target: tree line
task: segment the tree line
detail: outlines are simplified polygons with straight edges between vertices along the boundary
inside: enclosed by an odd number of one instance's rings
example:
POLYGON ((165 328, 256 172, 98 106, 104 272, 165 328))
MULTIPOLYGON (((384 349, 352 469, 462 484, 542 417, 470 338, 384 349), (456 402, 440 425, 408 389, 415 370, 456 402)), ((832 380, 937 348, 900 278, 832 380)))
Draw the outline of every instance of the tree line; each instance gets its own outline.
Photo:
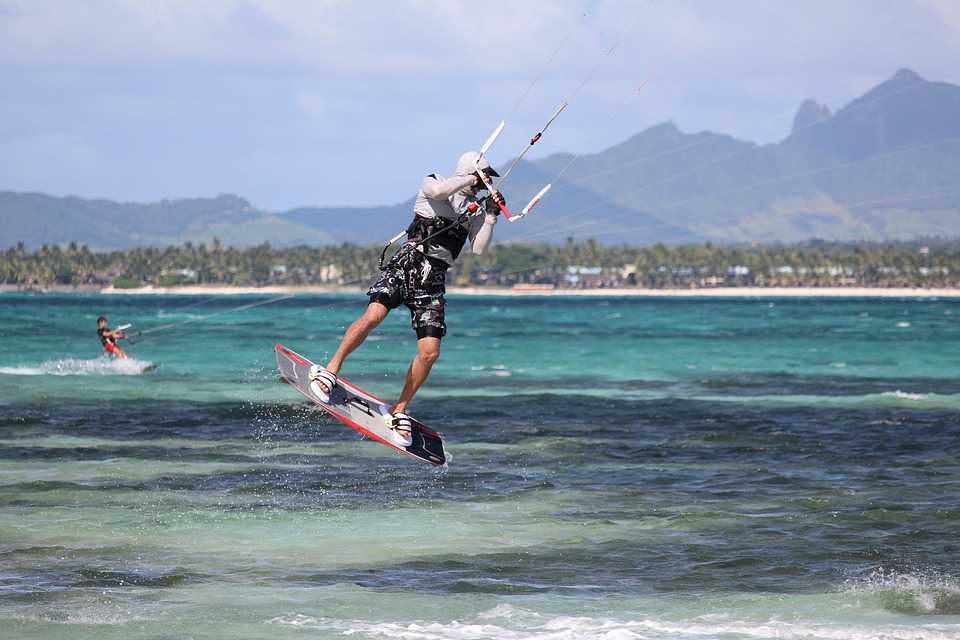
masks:
MULTIPOLYGON (((960 240, 877 242, 832 242, 815 240, 797 244, 736 246, 706 244, 684 245, 618 246, 571 239, 560 245, 500 243, 480 257, 466 251, 449 275, 452 284, 482 286, 507 286, 529 284, 578 287, 638 286, 651 288, 741 286, 960 287, 960 240)), ((21 243, 0 253, 0 283, 20 286, 83 285, 131 287, 196 284, 238 286, 290 285, 361 285, 376 276, 380 247, 345 244, 320 247, 273 248, 267 243, 247 248, 226 247, 216 240, 211 243, 95 252, 85 245, 46 245, 30 251, 21 243)))

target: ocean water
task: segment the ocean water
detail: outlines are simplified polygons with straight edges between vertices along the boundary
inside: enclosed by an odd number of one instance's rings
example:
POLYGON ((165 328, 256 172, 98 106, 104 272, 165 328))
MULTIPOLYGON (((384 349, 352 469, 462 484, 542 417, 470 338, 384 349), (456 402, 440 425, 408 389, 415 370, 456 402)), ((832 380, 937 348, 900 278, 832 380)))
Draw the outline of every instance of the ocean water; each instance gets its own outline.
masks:
MULTIPOLYGON (((442 358, 411 412, 445 434, 450 465, 434 470, 371 442, 308 406, 276 377, 272 348, 277 341, 322 362, 364 304, 361 296, 303 296, 230 313, 230 309, 268 298, 0 294, 0 639, 129 639, 362 638, 419 640, 704 639, 960 639, 960 302, 944 300, 683 300, 451 297, 442 358), (128 347, 134 361, 113 364, 100 355, 94 320, 100 314, 142 330, 166 326, 128 347)), ((414 346, 407 313, 400 309, 349 361, 344 374, 379 395, 396 396, 414 346)))

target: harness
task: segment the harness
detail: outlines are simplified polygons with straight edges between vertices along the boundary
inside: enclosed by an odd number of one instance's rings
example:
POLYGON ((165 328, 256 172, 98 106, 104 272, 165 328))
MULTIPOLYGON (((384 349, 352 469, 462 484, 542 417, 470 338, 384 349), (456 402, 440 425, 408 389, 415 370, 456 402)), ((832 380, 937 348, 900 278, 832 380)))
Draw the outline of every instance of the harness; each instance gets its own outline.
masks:
POLYGON ((105 346, 109 343, 114 345, 117 341, 113 338, 105 335, 105 331, 106 332, 110 330, 107 328, 98 328, 97 332, 103 346, 105 346))
MULTIPOLYGON (((454 260, 458 257, 469 235, 469 229, 465 223, 469 218, 469 212, 465 212, 455 220, 448 220, 440 217, 428 219, 415 215, 414 219, 405 231, 407 238, 406 243, 422 254, 427 255, 431 246, 440 246, 448 250, 454 260)), ((396 236, 385 245, 380 255, 379 268, 383 269, 387 251, 391 245, 405 234, 401 233, 396 236)))
POLYGON ((416 215, 413 221, 408 227, 407 231, 408 241, 416 244, 417 250, 426 253, 431 246, 438 245, 449 251, 453 259, 457 258, 463 247, 468 237, 468 228, 458 219, 452 221, 440 218, 426 219, 416 215))
MULTIPOLYGON (((446 250, 454 260, 458 257, 469 236, 469 221, 471 214, 484 210, 484 201, 480 200, 473 203, 461 214, 454 220, 445 219, 438 216, 433 218, 425 218, 415 214, 414 219, 405 231, 400 232, 386 243, 381 252, 379 260, 379 269, 383 270, 387 252, 392 245, 406 235, 407 239, 403 246, 409 246, 429 258, 431 247, 439 246, 446 250)), ((436 178, 436 174, 430 174, 430 177, 436 178)))

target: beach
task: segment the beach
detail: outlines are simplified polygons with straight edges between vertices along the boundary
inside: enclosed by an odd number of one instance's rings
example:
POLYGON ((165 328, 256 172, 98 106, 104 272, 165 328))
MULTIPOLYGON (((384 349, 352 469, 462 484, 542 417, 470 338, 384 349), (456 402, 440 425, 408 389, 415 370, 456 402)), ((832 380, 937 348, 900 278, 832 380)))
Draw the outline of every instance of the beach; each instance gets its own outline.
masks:
MULTIPOLYGON (((845 297, 862 298, 960 298, 960 287, 951 289, 840 287, 815 288, 811 287, 739 287, 684 289, 597 288, 593 289, 527 289, 483 287, 459 287, 449 286, 446 291, 451 295, 496 296, 589 296, 612 297, 683 297, 716 298, 746 297, 753 298, 773 297, 788 298, 841 298, 845 297)), ((102 294, 141 295, 275 295, 363 293, 366 287, 316 286, 274 286, 252 287, 196 286, 187 285, 175 287, 145 287, 133 289, 117 289, 110 287, 97 290, 102 294)))

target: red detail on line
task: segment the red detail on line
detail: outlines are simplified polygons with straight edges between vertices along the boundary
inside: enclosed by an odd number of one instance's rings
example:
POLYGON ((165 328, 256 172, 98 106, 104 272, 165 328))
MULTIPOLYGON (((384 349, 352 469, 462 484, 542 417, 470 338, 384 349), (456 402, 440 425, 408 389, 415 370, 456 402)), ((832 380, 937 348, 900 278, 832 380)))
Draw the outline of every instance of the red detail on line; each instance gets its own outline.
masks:
POLYGON ((541 138, 542 134, 543 133, 539 132, 536 135, 531 138, 530 145, 531 146, 535 144, 541 138))

